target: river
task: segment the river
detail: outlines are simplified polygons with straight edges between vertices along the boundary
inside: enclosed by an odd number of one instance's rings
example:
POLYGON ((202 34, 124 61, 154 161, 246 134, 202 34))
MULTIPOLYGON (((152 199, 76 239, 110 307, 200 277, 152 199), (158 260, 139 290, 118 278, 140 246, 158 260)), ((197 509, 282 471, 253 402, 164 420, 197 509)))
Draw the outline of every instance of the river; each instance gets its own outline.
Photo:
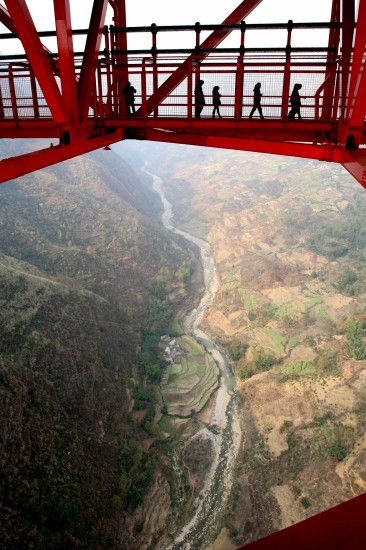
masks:
POLYGON ((153 178, 153 188, 159 195, 163 204, 162 222, 165 228, 178 234, 197 245, 200 250, 204 276, 205 292, 197 308, 188 314, 184 321, 184 329, 200 342, 213 357, 221 370, 220 385, 215 395, 215 406, 210 425, 215 426, 215 430, 211 431, 205 427, 192 437, 211 437, 215 452, 211 467, 206 477, 204 487, 196 501, 196 508, 193 516, 174 539, 173 543, 160 542, 156 550, 207 550, 215 540, 220 530, 225 512, 233 480, 234 464, 240 447, 241 433, 237 411, 238 401, 238 396, 235 390, 235 378, 230 367, 230 362, 224 351, 218 347, 200 327, 201 322, 219 287, 217 274, 210 248, 207 242, 175 227, 173 221, 173 213, 172 206, 165 196, 162 179, 157 175, 144 170, 153 178))

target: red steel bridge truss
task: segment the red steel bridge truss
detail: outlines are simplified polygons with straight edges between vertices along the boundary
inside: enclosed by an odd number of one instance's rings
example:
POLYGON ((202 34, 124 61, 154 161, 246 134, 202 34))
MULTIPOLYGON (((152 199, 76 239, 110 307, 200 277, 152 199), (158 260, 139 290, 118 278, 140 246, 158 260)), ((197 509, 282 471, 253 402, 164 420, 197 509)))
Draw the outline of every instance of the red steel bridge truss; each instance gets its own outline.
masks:
MULTIPOLYGON (((38 32, 25 0, 3 0, 0 10, 0 21, 7 32, 0 34, 1 45, 21 41, 23 54, 0 54, 0 138, 56 138, 56 145, 0 161, 0 183, 125 139, 150 140, 287 155, 340 163, 366 188, 366 136, 365 125, 366 103, 366 0, 333 0, 328 21, 320 23, 247 24, 245 20, 262 0, 243 0, 221 24, 135 27, 127 27, 125 0, 94 0, 88 29, 72 29, 69 0, 54 0, 55 30, 38 32), (322 47, 293 47, 293 41, 297 31, 323 29, 327 34, 327 44, 322 47), (284 41, 281 47, 249 47, 251 34, 259 32, 283 31, 284 41), (288 120, 290 94, 295 83, 302 83, 302 120, 288 120), (195 118, 194 89, 200 79, 205 81, 206 105, 200 118, 195 118), (249 117, 253 99, 253 86, 261 81, 263 119, 249 117), (136 114, 129 118, 122 90, 128 80, 136 90, 136 114), (192 37, 189 48, 160 48, 160 41, 169 32, 176 44, 180 43, 178 36, 185 33, 192 37), (212 118, 211 90, 214 85, 220 85, 222 118, 212 118), (145 49, 128 49, 128 41, 136 33, 145 36, 145 49), (73 50, 77 35, 85 36, 83 52, 73 50), (41 41, 52 36, 58 48, 51 52, 41 41), (113 13, 113 25, 106 26, 107 9, 113 13), (230 34, 233 39, 229 48, 221 45, 230 34)), ((349 549, 366 548, 366 494, 250 545, 254 549, 316 548, 349 549)), ((271 0, 271 10, 277 2, 271 0)))
POLYGON ((0 4, 0 21, 8 31, 0 35, 2 45, 21 41, 24 54, 0 55, 0 136, 4 138, 58 138, 55 146, 0 161, 0 183, 13 178, 124 139, 143 139, 287 155, 340 163, 366 188, 366 134, 365 130, 366 96, 365 46, 366 42, 366 0, 333 0, 328 22, 318 23, 248 24, 244 20, 260 4, 262 0, 243 0, 222 24, 136 27, 127 27, 125 0, 94 0, 88 29, 71 29, 70 0, 54 0, 55 30, 38 33, 25 0, 3 0, 5 6, 0 4), (327 34, 327 44, 322 47, 294 47, 292 43, 297 31, 323 29, 327 34), (279 47, 248 47, 248 38, 259 31, 274 32, 283 31, 283 44, 279 47), (295 82, 302 83, 302 120, 288 120, 289 98, 295 82), (200 79, 205 81, 206 105, 200 119, 194 118, 194 88, 200 79), (136 90, 136 116, 128 118, 122 90, 128 79, 136 90), (257 81, 261 81, 263 120, 248 117, 253 102, 253 87, 257 81), (220 85, 222 119, 211 117, 210 95, 213 85, 220 85), (177 45, 181 35, 191 36, 190 48, 159 48, 167 32, 177 45), (145 38, 146 49, 128 49, 128 41, 136 32, 145 38), (85 46, 82 52, 74 51, 73 43, 77 35, 85 35, 85 46), (52 52, 41 43, 48 37, 54 37, 57 48, 52 52), (113 25, 105 26, 107 9, 113 11, 113 25), (224 47, 220 44, 230 35, 232 47, 224 47))

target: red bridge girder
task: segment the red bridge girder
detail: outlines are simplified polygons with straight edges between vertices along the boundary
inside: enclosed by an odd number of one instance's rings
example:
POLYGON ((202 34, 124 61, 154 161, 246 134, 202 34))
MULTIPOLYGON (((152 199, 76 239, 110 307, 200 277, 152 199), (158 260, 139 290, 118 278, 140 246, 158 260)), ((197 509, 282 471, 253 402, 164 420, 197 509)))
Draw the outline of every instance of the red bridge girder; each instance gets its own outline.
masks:
POLYGON ((37 162, 32 162, 32 154, 1 161, 0 181, 8 181, 21 169, 25 173, 99 147, 99 142, 112 143, 117 139, 148 139, 307 157, 341 163, 365 186, 366 177, 364 149, 365 141, 366 87, 365 53, 366 43, 366 0, 360 0, 357 15, 355 11, 355 0, 333 0, 329 21, 328 43, 316 65, 311 52, 299 51, 291 47, 291 38, 297 27, 291 21, 287 25, 287 41, 282 52, 277 49, 277 59, 271 66, 268 52, 254 52, 245 47, 245 34, 255 27, 242 22, 262 0, 244 0, 202 43, 199 33, 208 26, 195 24, 196 43, 184 58, 177 50, 173 56, 157 49, 156 35, 166 29, 157 27, 145 28, 152 35, 152 50, 139 55, 140 62, 131 58, 127 45, 129 32, 136 30, 126 27, 125 0, 94 1, 87 37, 85 52, 74 52, 71 37, 70 0, 54 0, 57 51, 52 54, 41 42, 25 0, 4 0, 8 9, 0 5, 0 22, 19 36, 27 57, 20 62, 7 58, 0 67, 0 137, 56 137, 60 140, 58 156, 47 149, 36 154, 37 162), (235 84, 223 100, 224 119, 211 120, 210 111, 200 121, 193 119, 194 84, 202 76, 211 76, 213 66, 218 79, 230 78, 235 84), (245 84, 259 71, 273 72, 275 63, 282 86, 280 92, 266 92, 262 108, 266 113, 266 121, 247 120, 250 98, 244 94, 245 84), (287 117, 290 80, 295 76, 317 80, 319 86, 305 97, 303 121, 288 122, 287 117), (128 77, 138 81, 137 117, 132 120, 127 118, 121 90, 128 77), (227 35, 239 29, 241 36, 237 49, 223 50, 220 45, 227 35), (108 32, 105 19, 108 2, 114 12, 113 25, 108 32), (27 107, 18 92, 22 80, 29 92, 27 107), (213 54, 220 51, 222 66, 213 54))
MULTIPOLYGON (((243 82, 260 68, 268 72, 274 70, 264 52, 252 52, 244 46, 244 36, 250 26, 242 22, 256 7, 261 0, 244 0, 205 41, 200 41, 200 32, 204 27, 195 26, 196 44, 184 59, 179 51, 167 61, 166 52, 160 54, 156 47, 156 33, 164 30, 151 27, 153 49, 140 55, 139 64, 132 60, 127 45, 126 9, 124 0, 94 0, 87 37, 85 52, 74 52, 71 37, 70 0, 54 0, 57 51, 54 55, 42 44, 25 0, 5 0, 6 8, 0 5, 0 21, 12 33, 17 33, 27 55, 20 61, 7 57, 0 68, 0 137, 19 138, 30 137, 59 138, 59 145, 24 155, 0 161, 0 183, 124 139, 143 139, 268 153, 317 159, 341 164, 366 188, 366 158, 363 147, 366 143, 365 117, 366 113, 366 0, 360 0, 355 14, 355 0, 333 0, 329 21, 329 37, 320 68, 302 51, 302 69, 292 57, 291 36, 297 25, 287 24, 287 40, 277 72, 282 80, 281 92, 263 99, 263 109, 269 109, 264 121, 247 119, 249 104, 243 90, 243 82), (193 83, 203 74, 211 75, 214 66, 217 75, 230 75, 234 86, 222 103, 227 116, 219 120, 209 117, 196 120, 192 115, 193 83), (287 121, 290 79, 293 74, 305 75, 306 71, 310 74, 320 73, 318 87, 307 97, 308 105, 303 120, 287 121), (139 96, 137 117, 128 119, 121 91, 124 83, 131 76, 139 79, 141 92, 139 96), (228 52, 226 61, 204 64, 231 31, 239 27, 241 38, 237 50, 228 52), (112 7, 114 27, 108 31, 104 25, 108 3, 112 7), (21 81, 26 83, 29 96, 26 105, 17 85, 21 81), (184 81, 185 87, 183 98, 174 92, 184 81), (159 75, 165 81, 158 88, 159 75), (153 84, 148 91, 149 78, 153 84), (247 70, 251 62, 254 68, 247 70)), ((366 547, 366 530, 365 525, 366 499, 364 495, 248 546, 248 550, 295 548, 301 550, 307 548, 357 549, 366 547)))
POLYGON ((243 546, 240 550, 364 550, 366 546, 366 528, 365 524, 366 512, 366 493, 339 505, 259 540, 243 546))

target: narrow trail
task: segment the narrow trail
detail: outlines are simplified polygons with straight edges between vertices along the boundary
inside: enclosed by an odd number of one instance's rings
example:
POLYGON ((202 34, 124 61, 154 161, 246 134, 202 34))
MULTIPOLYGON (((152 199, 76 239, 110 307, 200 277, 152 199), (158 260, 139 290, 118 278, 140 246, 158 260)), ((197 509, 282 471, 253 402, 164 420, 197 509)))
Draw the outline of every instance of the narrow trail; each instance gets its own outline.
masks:
POLYGON ((240 447, 241 433, 237 411, 238 396, 235 390, 235 378, 231 370, 228 358, 225 354, 209 337, 199 326, 219 287, 215 265, 207 242, 175 227, 173 223, 173 215, 172 206, 165 196, 161 178, 157 175, 145 170, 153 179, 153 188, 159 195, 162 201, 164 209, 162 216, 162 222, 166 229, 173 231, 198 246, 200 250, 204 276, 205 292, 197 308, 190 312, 184 320, 184 327, 186 332, 191 334, 199 342, 204 345, 207 351, 213 356, 221 371, 220 386, 215 396, 216 400, 214 412, 209 425, 215 427, 214 433, 204 428, 192 437, 207 437, 207 432, 212 440, 215 452, 211 467, 206 477, 204 486, 196 501, 196 505, 194 515, 175 538, 173 544, 166 541, 158 543, 157 550, 205 550, 214 542, 221 525, 233 481, 234 464, 240 447))

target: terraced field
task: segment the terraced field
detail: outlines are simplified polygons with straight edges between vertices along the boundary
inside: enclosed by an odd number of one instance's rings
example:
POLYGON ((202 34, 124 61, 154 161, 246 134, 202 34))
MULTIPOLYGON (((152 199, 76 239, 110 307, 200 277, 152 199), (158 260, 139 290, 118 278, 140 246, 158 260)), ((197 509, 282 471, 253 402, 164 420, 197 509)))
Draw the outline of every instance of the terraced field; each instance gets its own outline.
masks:
POLYGON ((167 385, 163 386, 162 392, 164 400, 168 409, 168 414, 183 417, 189 416, 194 412, 199 412, 205 405, 213 392, 218 386, 218 378, 219 370, 211 355, 205 352, 204 348, 189 336, 183 336, 177 340, 180 347, 183 351, 183 355, 177 356, 174 363, 167 368, 169 379, 167 385))

